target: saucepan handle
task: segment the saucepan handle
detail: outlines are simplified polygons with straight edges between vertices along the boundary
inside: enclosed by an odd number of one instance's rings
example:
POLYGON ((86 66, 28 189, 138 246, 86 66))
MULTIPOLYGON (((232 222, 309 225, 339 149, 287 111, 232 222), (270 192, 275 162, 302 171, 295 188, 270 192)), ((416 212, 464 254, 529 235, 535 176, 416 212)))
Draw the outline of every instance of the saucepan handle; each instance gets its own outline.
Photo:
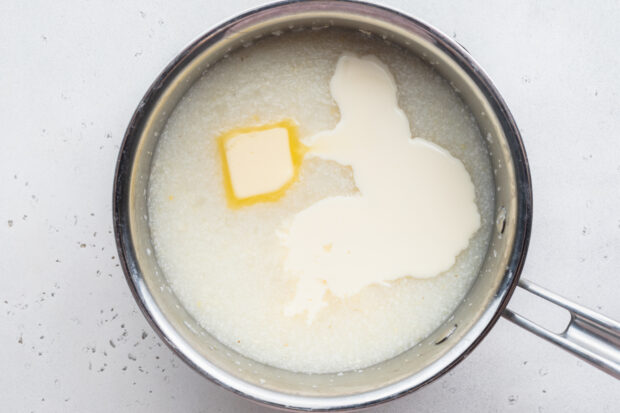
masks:
POLYGON ((525 290, 569 311, 571 318, 565 330, 561 333, 557 334, 546 329, 532 321, 508 309, 504 310, 503 316, 514 323, 544 339, 557 345, 567 351, 620 380, 620 323, 589 309, 574 303, 529 281, 521 279, 518 285, 525 290))

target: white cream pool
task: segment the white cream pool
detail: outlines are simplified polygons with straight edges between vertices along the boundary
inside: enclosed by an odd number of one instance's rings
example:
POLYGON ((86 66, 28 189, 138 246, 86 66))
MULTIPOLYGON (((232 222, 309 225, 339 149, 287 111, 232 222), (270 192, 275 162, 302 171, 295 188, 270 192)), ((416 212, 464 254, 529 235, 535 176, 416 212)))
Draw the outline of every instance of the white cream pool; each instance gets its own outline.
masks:
MULTIPOLYGON (((473 117, 447 82, 420 60, 398 48, 359 33, 331 30, 299 32, 266 39, 231 55, 214 65, 189 91, 171 115, 156 150, 150 179, 148 198, 149 218, 157 260, 174 290, 190 314, 223 343, 253 359, 289 370, 319 373, 363 368, 394 356, 416 344, 448 318, 474 280, 486 253, 492 223, 493 181, 489 157, 473 117), (339 119, 338 109, 330 94, 329 83, 341 53, 373 54, 388 66, 398 85, 398 103, 408 117, 412 135, 437 143, 463 162, 476 188, 476 200, 482 225, 451 269, 432 279, 401 278, 388 286, 372 285, 346 300, 327 295, 327 304, 309 325, 303 316, 287 317, 283 309, 295 294, 296 280, 286 274, 282 266, 287 252, 278 239, 277 231, 303 209, 328 196, 353 194, 357 191, 349 168, 318 158, 306 158, 301 165, 298 179, 280 200, 231 209, 226 200, 217 137, 228 130, 292 119, 298 122, 301 139, 334 127, 339 119)), ((406 182, 389 182, 385 185, 406 185, 406 182)))

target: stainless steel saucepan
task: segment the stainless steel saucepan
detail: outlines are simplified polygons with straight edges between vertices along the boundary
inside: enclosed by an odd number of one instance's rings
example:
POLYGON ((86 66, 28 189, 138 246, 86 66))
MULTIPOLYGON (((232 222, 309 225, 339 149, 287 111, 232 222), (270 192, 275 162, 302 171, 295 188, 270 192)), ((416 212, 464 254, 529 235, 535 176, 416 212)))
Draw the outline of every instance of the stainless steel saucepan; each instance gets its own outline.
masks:
POLYGON ((503 100, 485 73, 461 46, 429 25, 395 11, 354 1, 319 1, 283 2, 255 10, 228 21, 200 37, 178 55, 155 81, 140 103, 128 127, 118 158, 114 190, 114 225, 118 249, 129 285, 144 315, 170 348, 194 369, 221 386, 252 400, 276 407, 303 410, 342 410, 366 407, 393 399, 415 390, 446 373, 473 350, 501 316, 554 343, 615 377, 620 378, 620 324, 558 296, 519 277, 526 256, 532 221, 532 191, 527 159, 517 127, 503 100), (368 32, 401 46, 428 62, 453 85, 476 118, 483 136, 488 136, 488 147, 495 174, 496 191, 495 196, 496 226, 489 250, 480 273, 464 299, 449 319, 422 342, 397 357, 355 373, 311 375, 291 372, 255 362, 221 344, 198 324, 186 311, 170 288, 152 253, 146 198, 150 165, 159 134, 176 104, 202 73, 226 54, 260 37, 280 30, 337 27, 368 32), (505 308, 513 291, 518 286, 568 310, 572 316, 563 334, 555 334, 505 308))

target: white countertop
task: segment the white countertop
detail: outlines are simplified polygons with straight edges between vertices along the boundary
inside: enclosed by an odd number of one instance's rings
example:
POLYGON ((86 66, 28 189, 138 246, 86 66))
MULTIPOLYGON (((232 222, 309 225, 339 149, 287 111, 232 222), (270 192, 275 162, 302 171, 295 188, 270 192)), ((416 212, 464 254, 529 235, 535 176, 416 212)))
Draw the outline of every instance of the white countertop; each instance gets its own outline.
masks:
MULTIPOLYGON (((191 40, 222 20, 264 2, 233 0, 223 2, 75 1, 22 2, 7 0, 0 3, 0 120, 3 129, 0 153, 0 356, 0 411, 263 412, 269 411, 210 384, 173 355, 149 327, 132 298, 119 265, 112 232, 111 199, 114 165, 124 130, 141 96, 164 66, 191 40)), ((620 320, 620 24, 620 5, 617 1, 581 2, 549 1, 459 1, 396 0, 384 2, 431 23, 463 44, 487 71, 509 105, 522 132, 530 160, 534 189, 534 226, 524 277, 620 320)), ((574 411, 613 412, 620 403, 620 382, 502 319, 479 347, 449 374, 409 396, 372 410, 378 412, 434 411, 574 411)), ((520 294, 511 306, 522 311, 535 301, 520 294)))

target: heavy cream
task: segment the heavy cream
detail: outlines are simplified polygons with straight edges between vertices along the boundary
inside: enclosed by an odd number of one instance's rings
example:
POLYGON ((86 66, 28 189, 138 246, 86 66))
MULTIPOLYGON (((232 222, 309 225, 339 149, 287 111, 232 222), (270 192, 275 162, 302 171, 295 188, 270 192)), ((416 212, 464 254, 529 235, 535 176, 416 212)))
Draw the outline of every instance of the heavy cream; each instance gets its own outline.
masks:
POLYGON ((382 284, 406 276, 421 278, 433 277, 450 268, 461 251, 467 247, 469 239, 480 226, 480 217, 475 201, 474 185, 463 164, 438 145, 419 137, 412 139, 408 119, 398 105, 396 84, 387 67, 374 56, 357 57, 344 54, 339 60, 330 84, 331 93, 340 110, 341 119, 334 129, 316 134, 306 141, 310 149, 308 155, 334 161, 351 167, 359 195, 326 198, 297 213, 288 229, 282 232, 282 240, 288 251, 284 268, 298 279, 295 296, 285 309, 287 316, 307 312, 307 322, 311 321, 325 304, 323 297, 327 291, 340 298, 353 295, 370 284, 382 284))

